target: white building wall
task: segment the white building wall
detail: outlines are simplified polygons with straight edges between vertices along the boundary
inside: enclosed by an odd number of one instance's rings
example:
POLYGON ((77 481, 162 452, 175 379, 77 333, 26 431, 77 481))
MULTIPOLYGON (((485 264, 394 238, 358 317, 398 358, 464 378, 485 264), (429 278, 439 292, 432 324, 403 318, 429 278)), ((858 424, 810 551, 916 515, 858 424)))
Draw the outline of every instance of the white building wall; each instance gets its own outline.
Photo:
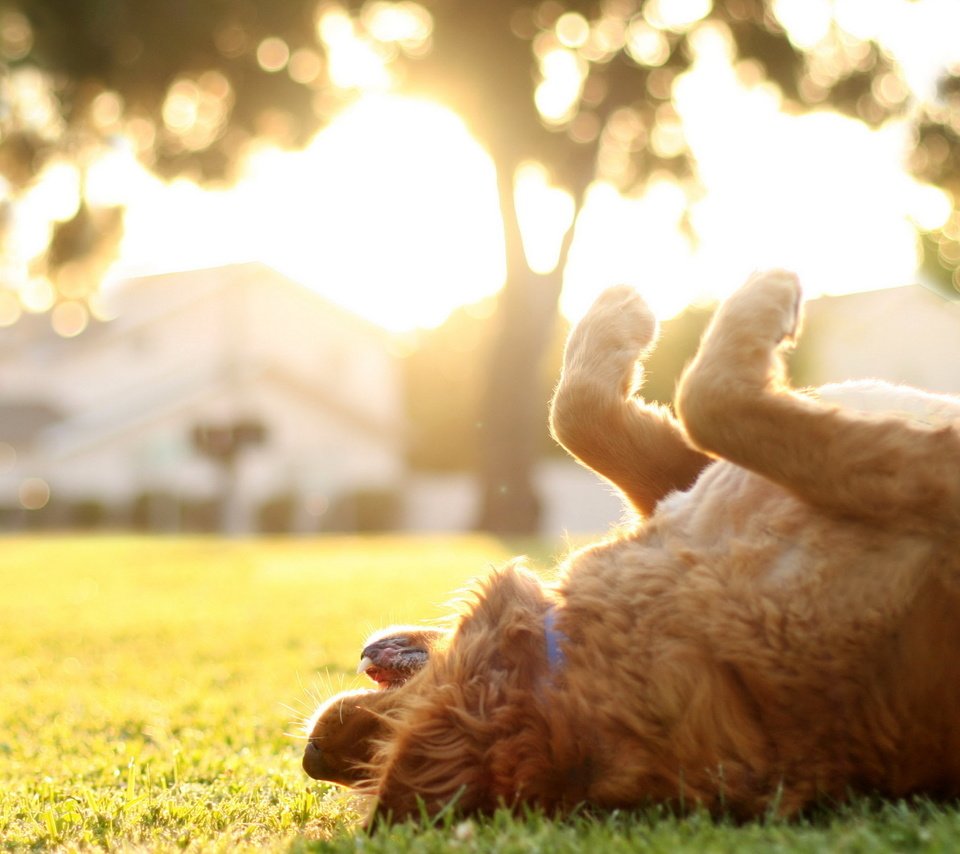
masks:
POLYGON ((801 345, 809 355, 806 367, 811 371, 811 383, 818 385, 851 379, 874 378, 896 383, 905 383, 936 392, 960 393, 960 303, 950 301, 916 284, 910 287, 818 299, 807 306, 811 330, 816 329, 816 340, 809 341, 801 336, 801 345))
MULTIPOLYGON (((555 537, 603 534, 627 518, 621 496, 611 485, 597 475, 574 462, 562 459, 540 461, 535 470, 534 483, 542 502, 542 515, 539 533, 544 536, 555 537)), ((478 517, 480 495, 476 479, 467 473, 413 475, 406 480, 404 492, 405 500, 402 527, 412 531, 431 532, 452 532, 470 530, 478 517)))
POLYGON ((224 493, 224 468, 196 453, 190 435, 197 424, 231 424, 242 418, 259 418, 268 428, 267 443, 242 453, 236 474, 244 503, 250 507, 284 494, 329 501, 357 489, 382 490, 397 487, 403 476, 403 420, 398 369, 388 352, 386 335, 258 264, 132 282, 114 296, 117 320, 92 327, 76 339, 62 340, 37 325, 35 335, 23 328, 17 347, 0 341, 0 394, 8 401, 45 401, 66 412, 67 418, 37 436, 33 448, 20 448, 15 466, 0 473, 0 506, 17 506, 17 490, 26 477, 38 477, 49 483, 55 499, 101 501, 112 506, 147 492, 166 493, 190 500, 211 499, 224 493))

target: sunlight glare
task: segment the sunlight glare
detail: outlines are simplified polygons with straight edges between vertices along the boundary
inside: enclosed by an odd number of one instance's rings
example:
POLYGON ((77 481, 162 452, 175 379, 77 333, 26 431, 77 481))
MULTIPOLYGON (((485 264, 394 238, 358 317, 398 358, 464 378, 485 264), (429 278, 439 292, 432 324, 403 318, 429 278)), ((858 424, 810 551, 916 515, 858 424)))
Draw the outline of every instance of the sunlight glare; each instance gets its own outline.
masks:
POLYGON ((186 180, 167 184, 146 178, 141 199, 129 207, 122 259, 110 275, 114 280, 153 269, 184 269, 258 259, 387 329, 401 331, 438 325, 459 305, 488 297, 504 282, 503 239, 494 169, 490 160, 455 114, 427 101, 371 94, 343 113, 302 152, 288 152, 262 145, 249 156, 237 186, 225 191, 203 190, 186 180))
POLYGON ((364 4, 361 10, 361 18, 367 31, 378 41, 400 43, 406 50, 419 51, 427 43, 432 33, 433 23, 429 12, 416 2, 374 2, 364 4))
POLYGON ((529 162, 520 167, 515 178, 515 204, 520 225, 526 258, 532 270, 541 275, 554 271, 558 262, 563 240, 574 220, 575 206, 573 198, 569 192, 551 185, 546 169, 537 163, 529 162))
MULTIPOLYGON (((933 231, 949 221, 952 201, 945 192, 910 178, 903 164, 911 143, 908 118, 893 118, 876 130, 827 110, 795 116, 783 113, 784 93, 745 66, 734 68, 735 44, 726 25, 702 22, 711 0, 653 0, 619 30, 570 11, 553 17, 533 43, 541 75, 535 103, 546 122, 563 125, 574 118, 582 93, 588 55, 608 59, 619 46, 648 68, 668 60, 671 41, 655 27, 688 33, 693 65, 669 83, 675 102, 662 106, 651 129, 626 107, 602 131, 601 157, 626 159, 645 148, 667 157, 690 145, 701 187, 655 176, 642 194, 628 198, 604 182, 594 183, 578 216, 564 280, 562 310, 577 318, 603 286, 623 282, 635 285, 661 317, 668 318, 691 302, 724 297, 757 267, 783 264, 801 273, 808 296, 901 285, 916 279, 917 229, 933 231)), ((302 152, 283 152, 260 142, 250 151, 233 190, 204 190, 184 180, 165 184, 136 164, 132 150, 122 149, 91 165, 87 191, 100 199, 130 200, 121 258, 113 277, 258 259, 390 330, 439 325, 455 307, 486 298, 505 281, 503 237, 493 164, 458 117, 434 103, 382 94, 367 94, 339 116, 302 152)), ((797 47, 809 48, 830 37, 833 25, 874 38, 900 62, 911 90, 930 95, 938 69, 960 61, 960 2, 948 0, 775 0, 774 13, 797 47)), ((374 1, 363 5, 357 21, 338 3, 323 2, 318 10, 317 31, 335 85, 381 90, 391 82, 385 57, 429 47, 434 22, 423 5, 374 1)), ((574 220, 574 202, 537 167, 517 173, 515 201, 530 265, 540 273, 554 268, 563 233, 574 220)), ((163 118, 187 147, 218 131, 232 92, 212 76, 175 80, 163 118)), ((46 216, 13 221, 19 257, 48 238, 50 223, 76 209, 77 191, 70 189, 50 208, 41 181, 31 203, 46 216)), ((49 282, 36 278, 20 289, 21 306, 30 312, 50 306, 49 282)), ((319 53, 283 57, 288 74, 317 79, 319 53)), ((896 78, 877 78, 875 92, 893 105, 908 97, 896 78)), ((100 110, 104 122, 117 111, 106 100, 100 110)))
POLYGON ((334 85, 342 89, 357 89, 367 91, 382 91, 390 87, 391 75, 374 41, 357 32, 354 22, 346 10, 337 5, 321 7, 317 22, 317 33, 326 48, 330 78, 334 85))
POLYGON ((86 171, 84 191, 85 197, 90 204, 96 206, 115 206, 129 204, 140 196, 147 187, 158 182, 143 169, 129 143, 121 139, 113 147, 100 152, 91 159, 86 171))
POLYGON ((831 0, 773 0, 772 12, 781 25, 787 30, 791 42, 801 50, 809 50, 826 38, 829 33, 833 17, 831 0))
POLYGON ((903 123, 890 123, 876 132, 859 122, 828 111, 793 117, 780 112, 775 101, 757 95, 759 89, 743 85, 732 70, 712 55, 697 58, 692 70, 679 79, 675 88, 677 109, 698 165, 705 192, 690 214, 700 241, 698 262, 711 271, 721 297, 756 267, 785 265, 802 275, 809 294, 846 292, 853 288, 886 287, 911 281, 917 262, 916 236, 906 214, 916 183, 904 173, 902 164, 907 132, 903 123))
POLYGON ((659 29, 665 29, 680 32, 687 30, 711 12, 713 5, 712 0, 649 0, 644 5, 643 14, 651 25, 659 29))
POLYGON ((891 16, 896 15, 897 6, 901 5, 902 0, 834 0, 834 15, 838 26, 846 32, 858 39, 866 41, 879 38, 881 34, 889 28, 891 16))
POLYGON ((908 215, 922 231, 933 231, 944 227, 950 219, 953 208, 953 201, 950 194, 940 188, 931 185, 915 182, 906 189, 906 198, 908 215))
MULTIPOLYGON (((579 218, 565 278, 562 308, 569 317, 578 318, 603 287, 617 283, 634 284, 660 318, 668 318, 691 302, 724 298, 758 267, 786 266, 800 273, 808 297, 909 284, 916 279, 918 248, 915 227, 931 231, 949 222, 953 200, 939 188, 919 183, 905 172, 903 161, 911 140, 906 120, 890 121, 878 131, 829 111, 797 116, 781 113, 781 96, 769 86, 743 83, 731 65, 726 35, 708 24, 691 33, 695 57, 692 69, 674 82, 676 131, 684 136, 696 160, 702 187, 688 213, 697 243, 682 236, 685 191, 672 181, 655 182, 638 198, 621 197, 611 186, 595 185, 579 218)), ((802 41, 815 41, 828 25, 826 4, 779 2, 777 11, 803 32, 802 41)))
POLYGON ((371 96, 349 109, 312 143, 285 182, 287 195, 278 198, 272 181, 254 181, 262 193, 274 196, 273 206, 287 207, 283 216, 265 224, 264 257, 267 262, 392 330, 440 324, 457 305, 480 299, 495 291, 504 280, 503 242, 493 165, 458 117, 430 102, 384 96, 371 96))
POLYGON ((561 308, 568 318, 579 319, 602 289, 617 284, 627 284, 636 288, 659 318, 665 319, 674 315, 702 295, 696 291, 696 281, 692 267, 692 247, 679 228, 685 204, 683 191, 673 182, 655 181, 641 197, 631 198, 622 195, 610 184, 598 183, 591 188, 577 222, 575 237, 565 272, 561 308))
POLYGON ((75 215, 80 203, 80 173, 76 166, 65 160, 57 160, 44 168, 21 203, 21 211, 25 217, 38 220, 55 221, 66 221, 75 215))
POLYGON ((547 122, 554 124, 562 124, 573 116, 579 100, 585 76, 584 62, 574 51, 559 47, 546 52, 540 61, 540 71, 542 79, 536 88, 534 98, 538 111, 547 122))

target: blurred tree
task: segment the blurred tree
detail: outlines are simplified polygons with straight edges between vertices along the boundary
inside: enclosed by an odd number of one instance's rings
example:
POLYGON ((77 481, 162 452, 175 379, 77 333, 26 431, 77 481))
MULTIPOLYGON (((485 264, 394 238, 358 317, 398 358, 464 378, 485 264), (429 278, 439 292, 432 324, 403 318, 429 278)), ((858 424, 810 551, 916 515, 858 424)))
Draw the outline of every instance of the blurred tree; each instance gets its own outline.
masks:
MULTIPOLYGON (((493 308, 492 299, 456 310, 439 328, 418 332, 416 341, 402 359, 406 404, 412 426, 407 462, 417 470, 438 472, 475 470, 479 462, 477 437, 482 428, 483 381, 496 335, 488 320, 493 308)), ((697 304, 662 322, 656 346, 645 360, 642 394, 648 400, 672 406, 676 385, 683 370, 695 354, 701 337, 716 306, 697 304)), ((541 412, 545 412, 561 369, 563 352, 569 325, 561 318, 543 357, 536 383, 536 401, 541 412)), ((538 436, 537 456, 565 453, 542 429, 538 436)))
MULTIPOLYGON (((479 436, 483 433, 484 384, 497 333, 489 321, 495 308, 495 300, 488 299, 455 310, 443 324, 435 329, 420 330, 402 360, 406 410, 412 426, 408 447, 408 463, 417 470, 440 472, 477 470, 480 460, 479 436)), ((562 364, 562 354, 568 327, 566 323, 559 322, 541 361, 541 368, 535 380, 535 400, 541 414, 545 412, 562 364)), ((536 455, 561 452, 545 430, 538 430, 536 455)))
POLYGON ((475 471, 478 465, 477 442, 481 416, 481 390, 492 344, 489 320, 493 305, 485 302, 456 309, 443 324, 435 329, 421 331, 402 362, 406 410, 412 426, 408 446, 408 461, 414 469, 429 471, 475 471))
MULTIPOLYGON (((119 211, 85 191, 85 176, 106 150, 126 147, 160 174, 227 180, 248 139, 265 136, 288 146, 305 142, 360 85, 384 85, 386 75, 403 91, 422 93, 446 103, 463 117, 497 164, 505 232, 508 275, 496 316, 498 340, 491 353, 482 426, 483 527, 504 532, 533 530, 539 512, 529 476, 543 430, 544 406, 536 390, 540 359, 550 339, 571 232, 567 233, 556 271, 535 274, 526 261, 513 202, 513 175, 526 160, 539 162, 568 189, 579 211, 589 184, 600 177, 628 190, 666 173, 694 198, 697 175, 672 100, 674 80, 692 64, 694 38, 706 25, 726 41, 742 80, 777 87, 785 110, 831 107, 875 125, 909 109, 916 130, 914 171, 960 197, 960 82, 948 75, 931 103, 913 103, 898 68, 881 46, 858 39, 832 22, 816 45, 798 50, 777 15, 798 4, 769 0, 401 0, 84 0, 12 0, 0 9, 0 173, 5 178, 2 229, 4 280, 22 294, 27 281, 52 282, 59 300, 83 301, 91 293, 116 247, 122 223, 119 211), (18 205, 54 177, 73 185, 72 202, 47 212, 46 241, 34 237, 29 250, 15 246, 18 205)), ((960 218, 956 213, 932 239, 940 264, 954 270, 959 262, 960 218)))

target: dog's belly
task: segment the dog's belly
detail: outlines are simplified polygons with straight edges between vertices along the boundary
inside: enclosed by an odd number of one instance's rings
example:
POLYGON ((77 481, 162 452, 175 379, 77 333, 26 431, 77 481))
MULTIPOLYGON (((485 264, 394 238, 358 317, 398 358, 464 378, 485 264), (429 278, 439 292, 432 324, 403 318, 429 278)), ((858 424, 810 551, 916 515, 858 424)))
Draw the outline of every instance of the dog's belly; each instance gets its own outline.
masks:
POLYGON ((573 557, 562 587, 570 623, 562 629, 575 640, 568 650, 569 676, 589 686, 592 721, 617 748, 599 763, 617 790, 646 790, 648 779, 625 780, 624 754, 635 749, 642 769, 649 721, 667 736, 674 766, 683 767, 687 786, 699 768, 742 769, 744 786, 774 789, 784 780, 799 807, 818 790, 841 798, 852 785, 899 795, 930 788, 960 794, 960 757, 960 733, 953 734, 960 707, 960 657, 949 652, 960 647, 960 588, 949 586, 949 569, 958 572, 960 561, 944 543, 837 517, 806 504, 775 484, 723 461, 710 465, 690 491, 668 495, 632 536, 591 547, 573 557))
POLYGON ((798 799, 820 788, 839 797, 853 784, 901 795, 936 784, 949 792, 960 791, 960 762, 943 758, 960 751, 960 735, 952 734, 960 705, 960 657, 943 653, 960 647, 960 592, 945 593, 944 544, 835 517, 811 507, 776 485, 722 461, 711 466, 690 491, 668 495, 634 537, 585 554, 583 567, 574 566, 568 582, 569 605, 583 621, 618 625, 617 644, 604 635, 604 661, 584 659, 592 684, 618 686, 609 704, 619 710, 624 704, 624 684, 644 685, 636 706, 646 718, 668 723, 678 762, 687 769, 736 763, 774 788, 781 776, 797 787, 798 799), (607 583, 591 614, 577 595, 583 590, 595 592, 598 574, 607 583), (623 614, 613 603, 633 603, 623 614))
POLYGON ((770 481, 725 462, 712 464, 690 491, 667 496, 641 531, 638 541, 657 548, 676 566, 676 586, 670 595, 692 622, 701 624, 705 643, 718 648, 752 649, 775 669, 785 664, 784 657, 792 659, 801 670, 816 661, 829 659, 833 663, 823 669, 823 679, 830 679, 831 667, 855 670, 872 657, 886 636, 906 630, 912 618, 911 604, 931 580, 946 581, 943 544, 922 536, 882 529, 817 510, 770 481), (844 661, 833 653, 840 647, 849 655, 844 661))
POLYGON ((940 544, 924 536, 882 529, 851 519, 840 518, 809 505, 775 483, 722 460, 709 467, 689 491, 670 493, 660 502, 646 527, 668 550, 697 554, 702 564, 733 580, 748 580, 760 590, 772 596, 778 588, 789 594, 812 584, 834 584, 859 588, 864 595, 874 585, 902 586, 925 571, 940 544))
POLYGON ((823 386, 810 394, 821 401, 865 413, 893 414, 909 420, 932 425, 944 424, 960 417, 960 397, 931 393, 912 387, 892 384, 876 380, 857 380, 823 386))

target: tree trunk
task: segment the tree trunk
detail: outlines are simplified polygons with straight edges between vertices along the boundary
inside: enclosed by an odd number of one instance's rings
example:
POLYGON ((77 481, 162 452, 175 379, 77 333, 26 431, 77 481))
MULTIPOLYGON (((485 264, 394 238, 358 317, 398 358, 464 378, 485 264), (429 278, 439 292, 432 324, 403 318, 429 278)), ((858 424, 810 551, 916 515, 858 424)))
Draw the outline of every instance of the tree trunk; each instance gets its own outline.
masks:
POLYGON ((541 387, 541 363, 554 330, 565 262, 574 227, 565 236, 559 263, 553 272, 542 276, 530 270, 523 251, 519 224, 514 206, 513 179, 515 170, 498 163, 498 181, 504 225, 507 263, 507 280, 497 302, 497 328, 482 408, 480 468, 479 474, 481 501, 477 528, 505 535, 533 534, 538 530, 541 517, 541 502, 533 483, 534 468, 547 430, 547 401, 541 387))

